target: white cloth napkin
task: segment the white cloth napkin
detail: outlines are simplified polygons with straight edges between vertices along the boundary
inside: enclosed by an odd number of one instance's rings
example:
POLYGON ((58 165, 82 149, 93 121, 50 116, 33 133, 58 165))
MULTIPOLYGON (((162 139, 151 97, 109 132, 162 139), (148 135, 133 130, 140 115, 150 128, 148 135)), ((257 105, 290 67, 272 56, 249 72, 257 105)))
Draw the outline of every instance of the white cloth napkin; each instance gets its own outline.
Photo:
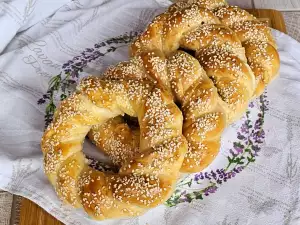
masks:
POLYGON ((0 29, 1 27, 0 38, 1 41, 0 46, 0 53, 4 50, 7 44, 14 38, 17 33, 25 30, 38 22, 54 13, 55 11, 66 3, 72 1, 70 0, 13 0, 8 1, 0 1, 0 29))
MULTIPOLYGON (((40 148, 40 141, 44 128, 45 104, 37 104, 38 100, 47 92, 49 79, 67 69, 66 63, 81 66, 84 62, 84 56, 96 59, 91 62, 79 73, 80 77, 90 73, 99 74, 108 66, 128 58, 127 42, 138 32, 142 30, 155 15, 160 13, 171 2, 164 0, 76 0, 63 5, 53 15, 49 16, 53 10, 47 9, 48 14, 41 9, 41 16, 46 16, 39 22, 35 21, 30 28, 10 27, 14 30, 1 46, 4 50, 0 58, 0 188, 30 199, 38 204, 51 214, 66 224, 86 225, 93 224, 233 224, 266 224, 300 224, 299 197, 299 157, 300 115, 299 111, 300 97, 300 44, 288 36, 276 31, 273 32, 278 43, 281 60, 280 76, 269 86, 266 97, 256 100, 249 108, 249 114, 228 128, 223 136, 221 152, 212 165, 202 174, 188 176, 178 184, 178 190, 166 205, 161 205, 138 218, 97 222, 90 220, 82 210, 75 210, 61 204, 43 173, 43 160, 40 148), (210 170, 224 169, 228 163, 228 158, 237 160, 246 149, 245 143, 249 137, 254 140, 252 152, 256 154, 256 160, 240 171, 239 166, 224 178, 217 174, 222 183, 209 189, 205 188, 208 182, 216 183, 210 170), (263 123, 264 133, 250 134, 261 129, 263 123), (253 128, 245 127, 247 122, 253 124, 253 128), (269 110, 260 107, 263 102, 269 110), (189 203, 189 198, 199 198, 189 203), (23 30, 13 37, 12 33, 23 30), (261 121, 262 111, 265 115, 261 121), (102 56, 108 49, 110 52, 102 56), (195 192, 197 196, 189 194, 195 192)), ((93 147, 86 145, 89 150, 88 155, 96 157, 93 147)), ((0 35, 9 28, 0 26, 0 35)), ((0 24, 5 23, 6 17, 0 17, 0 24)), ((250 159, 244 159, 244 167, 250 159)), ((57 103, 59 99, 55 98, 53 102, 57 103)))

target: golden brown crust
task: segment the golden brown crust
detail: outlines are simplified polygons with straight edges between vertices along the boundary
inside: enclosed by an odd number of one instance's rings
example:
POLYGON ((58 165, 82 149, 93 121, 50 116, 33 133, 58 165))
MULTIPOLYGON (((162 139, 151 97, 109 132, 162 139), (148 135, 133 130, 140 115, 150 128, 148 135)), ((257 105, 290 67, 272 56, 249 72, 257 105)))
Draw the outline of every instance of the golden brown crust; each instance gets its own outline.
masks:
MULTIPOLYGON (((259 21, 252 15, 236 6, 228 6, 224 0, 188 0, 175 3, 164 13, 156 17, 153 21, 131 46, 131 55, 140 56, 145 60, 149 51, 155 51, 159 60, 167 60, 168 70, 153 71, 153 65, 148 64, 147 73, 162 86, 173 93, 175 100, 180 103, 184 116, 184 122, 183 131, 192 125, 196 119, 207 113, 221 113, 226 119, 226 125, 240 118, 248 106, 249 101, 254 97, 260 95, 264 90, 266 85, 277 76, 279 68, 279 58, 275 42, 268 27, 259 21), (192 57, 188 57, 185 53, 176 50, 180 48, 194 51, 201 65, 192 57), (208 82, 203 78, 207 75, 214 82, 208 82)), ((218 152, 214 147, 219 146, 220 136, 225 125, 219 131, 219 137, 212 141, 208 138, 206 147, 193 147, 197 145, 202 146, 202 142, 196 143, 187 138, 190 144, 189 148, 193 153, 186 156, 190 163, 184 162, 181 172, 196 172, 208 165, 218 152), (199 149, 199 155, 195 149, 199 149), (197 158, 201 156, 201 160, 197 158)))
POLYGON ((235 32, 226 26, 221 24, 207 24, 189 32, 185 33, 183 37, 180 42, 180 45, 182 48, 196 50, 205 48, 211 46, 229 46, 231 49, 233 54, 235 54, 242 60, 246 61, 245 53, 243 48, 241 42, 235 32))
POLYGON ((172 193, 179 171, 187 173, 200 171, 208 166, 218 154, 221 135, 226 126, 240 117, 245 111, 250 100, 255 96, 261 94, 267 84, 271 82, 278 74, 280 61, 275 42, 268 27, 262 24, 252 15, 237 7, 228 6, 224 0, 190 0, 173 4, 165 13, 156 17, 153 21, 131 46, 131 59, 107 70, 102 78, 88 77, 81 82, 77 92, 62 102, 56 113, 53 121, 44 133, 41 145, 44 156, 45 172, 62 200, 76 207, 83 207, 87 213, 97 220, 141 215, 147 209, 163 203, 172 193), (81 150, 83 140, 92 127, 89 137, 108 154, 114 164, 120 167, 119 174, 105 173, 90 168, 81 150), (133 133, 118 116, 124 114, 138 118, 140 126, 139 132, 133 133), (179 47, 194 51, 194 57, 182 51, 178 51, 179 47), (183 115, 175 104, 173 99, 180 103, 183 115))
POLYGON ((276 49, 277 47, 274 38, 273 38, 269 27, 259 21, 253 16, 244 10, 243 10, 238 7, 224 7, 219 9, 214 13, 222 22, 222 23, 227 25, 236 33, 242 44, 245 49, 245 54, 247 58, 248 63, 252 70, 255 76, 256 82, 256 89, 254 93, 254 97, 261 95, 265 88, 278 74, 279 67, 280 61, 278 53, 276 49))
MULTIPOLYGON (((90 216, 97 219, 115 218, 138 215, 144 212, 149 208, 154 207, 167 200, 172 193, 187 149, 186 139, 182 135, 182 113, 174 103, 171 95, 152 82, 141 79, 123 78, 119 72, 119 68, 109 70, 111 78, 88 77, 82 80, 77 92, 62 102, 57 110, 56 117, 46 130, 43 136, 41 144, 45 159, 45 172, 61 199, 65 202, 77 207, 83 207, 90 216), (138 117, 140 124, 141 141, 139 153, 129 159, 122 160, 120 172, 116 174, 99 172, 89 167, 82 151, 82 144, 86 135, 92 126, 100 125, 108 120, 124 113, 138 117)), ((125 71, 130 74, 135 74, 134 61, 122 64, 127 66, 125 71)))
POLYGON ((89 139, 100 149, 105 153, 114 165, 119 167, 126 162, 133 158, 137 152, 139 152, 139 130, 132 130, 127 124, 121 116, 119 116, 108 120, 105 124, 97 125, 92 127, 88 134, 89 139), (133 132, 138 132, 137 134, 133 132))
POLYGON ((178 1, 169 7, 168 11, 173 13, 181 9, 186 8, 193 4, 197 5, 198 7, 205 8, 210 10, 214 10, 219 8, 222 7, 227 6, 227 4, 225 0, 182 0, 178 1))
POLYGON ((219 8, 215 11, 215 15, 221 20, 222 24, 223 24, 230 27, 237 23, 242 23, 248 21, 256 20, 256 18, 251 14, 237 6, 227 6, 219 8))
POLYGON ((195 76, 194 82, 189 84, 190 86, 186 85, 187 90, 185 90, 180 100, 184 117, 183 133, 189 144, 188 153, 181 168, 181 172, 186 173, 199 171, 204 168, 203 165, 209 165, 208 161, 213 159, 219 151, 219 148, 212 149, 208 154, 204 153, 208 149, 200 147, 202 142, 211 140, 211 142, 219 143, 222 132, 226 125, 226 115, 224 109, 222 106, 222 100, 219 96, 213 82, 209 78, 208 76, 201 67, 199 63, 191 56, 183 52, 177 52, 172 57, 168 66, 177 73, 177 78, 185 80, 184 76, 195 76), (189 62, 193 62, 195 66, 193 70, 187 70, 187 66, 189 62))
POLYGON ((262 42, 267 42, 276 48, 276 44, 275 41, 272 36, 270 28, 268 27, 263 23, 257 20, 249 20, 251 21, 246 21, 238 23, 234 23, 231 27, 232 29, 236 34, 241 42, 243 43, 246 41, 252 40, 262 42))
POLYGON ((167 65, 168 71, 169 81, 171 85, 172 91, 175 96, 176 100, 183 104, 183 100, 188 90, 203 77, 207 75, 197 60, 189 55, 182 51, 177 51, 169 57, 167 65))
POLYGON ((271 44, 267 42, 261 41, 250 40, 245 42, 244 45, 249 65, 254 73, 255 77, 256 77, 257 87, 255 91, 255 96, 258 96, 262 94, 267 84, 268 84, 277 77, 279 73, 280 61, 279 55, 275 47, 271 44))
POLYGON ((210 165, 211 163, 216 157, 219 151, 220 147, 220 141, 219 141, 213 140, 215 141, 194 142, 189 141, 188 148, 189 148, 188 152, 185 156, 184 161, 182 165, 183 170, 184 169, 185 173, 192 173, 196 170, 201 171, 210 165))

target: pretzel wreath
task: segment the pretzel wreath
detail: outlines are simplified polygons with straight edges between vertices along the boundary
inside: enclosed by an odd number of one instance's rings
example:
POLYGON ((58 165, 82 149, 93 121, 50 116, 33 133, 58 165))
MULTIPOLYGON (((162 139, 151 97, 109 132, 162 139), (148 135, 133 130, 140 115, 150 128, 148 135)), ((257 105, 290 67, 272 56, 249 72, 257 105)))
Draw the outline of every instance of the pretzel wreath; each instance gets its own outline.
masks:
MULTIPOLYGON (((228 6, 224 0, 192 0, 175 3, 164 13, 156 17, 153 21, 131 46, 131 56, 137 56, 152 51, 161 52, 157 59, 163 64, 167 64, 166 69, 161 69, 159 73, 152 75, 155 81, 173 94, 174 100, 180 104, 184 116, 183 133, 187 140, 189 148, 180 171, 184 173, 201 171, 211 163, 219 151, 221 134, 226 126, 240 118, 247 108, 249 101, 263 92, 265 88, 278 74, 280 62, 275 42, 268 27, 260 22, 254 16, 236 6, 228 6), (177 49, 182 49, 192 54, 197 60, 187 57, 185 53, 177 49)), ((132 155, 139 151, 138 144, 139 140, 138 129, 131 129, 121 118, 113 118, 108 123, 93 127, 88 135, 95 145, 109 156, 114 164, 118 166, 130 159, 132 155)), ((147 74, 152 71, 147 67, 147 74)))
MULTIPOLYGON (((88 77, 81 81, 77 92, 65 100, 61 102, 53 121, 46 130, 42 139, 41 145, 44 156, 44 164, 45 172, 60 198, 65 202, 71 204, 75 207, 82 207, 92 217, 99 220, 113 218, 135 216, 144 212, 149 208, 157 206, 167 200, 173 192, 187 148, 186 140, 182 134, 182 113, 176 105, 168 92, 146 79, 135 80, 129 77, 122 79, 103 79, 96 77, 88 77), (121 167, 118 173, 106 173, 95 170, 89 167, 82 151, 82 144, 91 126, 103 123, 109 119, 125 113, 138 118, 140 127, 140 145, 139 153, 121 167)), ((126 63, 129 73, 144 75, 143 64, 134 59, 126 63)))
POLYGON ((240 117, 245 111, 250 100, 261 93, 265 87, 277 74, 279 67, 279 59, 275 43, 268 28, 257 21, 254 17, 237 7, 231 7, 221 0, 200 0, 180 2, 173 5, 164 13, 158 16, 136 40, 131 47, 132 58, 127 62, 123 62, 109 69, 102 78, 90 76, 82 80, 76 92, 60 104, 53 120, 44 133, 41 143, 44 160, 45 173, 61 199, 75 207, 82 207, 92 217, 99 220, 123 217, 137 216, 167 200, 172 193, 180 172, 193 172, 201 170, 211 163, 219 151, 221 135, 225 127, 240 117), (119 167, 118 173, 102 172, 92 169, 88 164, 82 150, 83 142, 89 131, 95 139, 99 133, 89 130, 98 126, 106 141, 98 142, 103 145, 109 140, 110 132, 124 140, 118 143, 114 141, 108 142, 106 152, 119 167), (119 117, 125 114, 138 118, 139 126, 138 135, 125 126, 120 126, 123 122, 119 117), (128 144, 128 149, 123 148, 123 144, 128 144), (117 152, 109 151, 114 148, 117 152))

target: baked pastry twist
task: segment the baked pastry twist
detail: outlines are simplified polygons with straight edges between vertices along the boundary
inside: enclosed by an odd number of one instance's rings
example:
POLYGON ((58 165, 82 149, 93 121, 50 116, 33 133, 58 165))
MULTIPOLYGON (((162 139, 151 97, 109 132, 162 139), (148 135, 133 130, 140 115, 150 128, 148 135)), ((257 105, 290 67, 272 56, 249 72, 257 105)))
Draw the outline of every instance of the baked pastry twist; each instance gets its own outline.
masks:
MULTIPOLYGON (((187 143, 182 133, 182 113, 175 104, 170 94, 156 85, 151 81, 145 79, 139 80, 129 79, 109 79, 93 77, 89 77, 82 80, 77 92, 62 102, 57 111, 53 121, 46 130, 42 139, 41 146, 44 157, 44 164, 45 172, 59 196, 64 202, 69 203, 76 207, 83 207, 90 216, 99 220, 111 218, 126 217, 139 215, 149 208, 157 206, 167 200, 172 193, 185 155, 187 151, 187 143), (122 166, 117 174, 100 172, 89 167, 82 151, 82 145, 86 135, 92 126, 103 123, 109 119, 125 113, 138 118, 140 126, 140 146, 139 153, 134 156, 122 166)), ((127 63, 128 68, 136 68, 131 73, 143 73, 143 64, 135 65, 136 61, 132 60, 127 63)))
MULTIPOLYGON (((157 17, 153 21, 131 46, 131 53, 136 56, 149 51, 160 52, 159 60, 168 61, 166 70, 162 70, 158 73, 151 73, 153 78, 161 85, 172 92, 176 101, 180 103, 184 116, 184 123, 183 132, 189 143, 189 149, 180 172, 197 172, 208 166, 218 153, 220 145, 220 137, 225 126, 240 118, 247 108, 249 102, 252 98, 261 94, 269 82, 278 74, 279 66, 279 58, 273 38, 268 27, 261 23, 253 16, 247 12, 237 7, 228 6, 224 0, 192 0, 175 3, 167 11, 157 17), (196 60, 185 56, 184 52, 175 52, 180 48, 191 52, 197 58, 201 65, 196 60)), ((120 133, 112 136, 115 141, 121 139, 125 136, 120 133)), ((101 128, 93 128, 95 134, 101 133, 101 128)), ((108 152, 121 151, 111 146, 108 152)), ((105 150, 105 146, 97 146, 105 150)), ((98 140, 89 135, 92 140, 98 140)), ((138 151, 135 147, 132 151, 138 151)))
MULTIPOLYGON (((226 126, 240 117, 245 111, 250 100, 261 92, 276 75, 279 67, 279 59, 275 44, 268 28, 261 24, 251 15, 236 7, 231 7, 221 0, 200 0, 183 2, 172 5, 168 11, 157 17, 137 39, 131 46, 132 59, 108 70, 103 78, 90 77, 83 80, 77 92, 60 104, 54 120, 46 130, 41 144, 44 155, 45 172, 61 199, 77 207, 83 207, 93 218, 104 219, 139 215, 149 208, 154 207, 163 202, 172 194, 179 172, 198 172, 211 163, 219 151, 221 134, 226 126), (139 142, 134 139, 128 146, 133 146, 139 143, 139 149, 125 151, 121 151, 112 157, 114 163, 120 166, 119 173, 115 174, 96 171, 89 167, 81 150, 83 141, 92 126, 98 125, 98 129, 105 129, 110 122, 115 128, 123 122, 115 117, 125 114, 138 118, 140 126, 140 138, 139 142), (181 108, 184 118, 176 105, 173 100, 177 101, 181 108), (178 49, 192 50, 192 55, 178 49), (103 124, 112 118, 108 124, 103 124)), ((120 130, 121 135, 125 134, 127 127, 120 130)), ((113 152, 106 151, 111 157, 113 152)), ((104 138, 109 133, 103 133, 104 138)), ((101 146, 106 144, 99 142, 101 146)))
MULTIPOLYGON (((249 65, 254 73, 256 79, 254 96, 260 95, 268 83, 275 78, 278 73, 280 62, 275 42, 268 27, 246 11, 236 6, 228 6, 225 0, 187 0, 174 3, 168 10, 168 11, 156 17, 153 21, 132 45, 132 55, 140 54, 140 52, 157 49, 161 50, 166 55, 172 54, 176 49, 182 48, 195 51, 196 57, 204 67, 208 73, 208 75, 212 78, 207 69, 213 67, 205 65, 210 62, 201 60, 204 51, 220 51, 219 62, 215 59, 216 66, 215 70, 225 65, 230 66, 223 58, 228 57, 233 54, 243 61, 247 61, 249 65)), ((232 69, 231 73, 238 68, 238 63, 233 63, 236 65, 232 69)))
POLYGON ((129 126, 122 116, 118 116, 113 118, 102 124, 99 124, 91 127, 91 129, 88 134, 88 138, 96 145, 98 149, 105 153, 107 157, 111 160, 112 165, 119 168, 125 163, 132 159, 139 151, 140 137, 139 126, 129 126))

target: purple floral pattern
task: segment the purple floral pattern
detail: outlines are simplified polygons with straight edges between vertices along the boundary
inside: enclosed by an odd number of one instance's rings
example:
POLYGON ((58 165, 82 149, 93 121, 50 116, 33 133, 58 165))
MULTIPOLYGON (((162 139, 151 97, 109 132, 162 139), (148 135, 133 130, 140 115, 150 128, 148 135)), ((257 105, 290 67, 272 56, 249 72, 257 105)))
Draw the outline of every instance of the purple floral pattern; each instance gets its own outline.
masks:
MULTIPOLYGON (((182 180, 177 184, 177 188, 174 193, 165 204, 170 207, 174 206, 180 203, 187 202, 191 202, 195 199, 202 199, 214 193, 220 188, 222 184, 233 178, 243 171, 249 164, 254 162, 259 155, 263 143, 265 138, 265 132, 263 128, 265 115, 268 110, 268 102, 266 92, 259 99, 258 107, 259 112, 255 121, 250 120, 251 110, 255 108, 254 102, 250 102, 248 111, 246 112, 244 121, 238 130, 237 135, 237 140, 229 151, 227 158, 227 165, 223 168, 194 174, 182 180), (209 184, 202 188, 191 189, 191 186, 202 184, 204 181, 209 184)), ((129 43, 137 36, 139 32, 131 32, 96 44, 91 48, 86 48, 80 55, 75 57, 62 65, 62 72, 52 78, 49 83, 48 91, 38 100, 38 104, 43 104, 47 103, 45 115, 45 125, 47 126, 52 120, 56 107, 54 99, 58 95, 61 101, 72 93, 72 86, 76 86, 79 78, 79 74, 87 67, 89 63, 104 56, 129 43)), ((91 158, 89 158, 92 167, 102 170, 114 171, 114 168, 110 168, 105 166, 91 158)))
POLYGON ((265 93, 259 97, 259 102, 258 104, 259 112, 255 121, 251 121, 250 115, 251 111, 255 106, 253 102, 249 103, 249 108, 246 113, 244 121, 238 130, 237 135, 237 141, 233 143, 233 147, 229 150, 229 154, 227 157, 227 164, 224 168, 198 173, 179 182, 175 192, 165 204, 171 207, 183 202, 190 202, 196 199, 201 199, 214 193, 219 189, 222 184, 233 178, 243 171, 249 164, 255 162, 256 158, 258 157, 261 150, 261 146, 264 142, 265 136, 265 132, 263 128, 265 118, 265 114, 268 110, 267 94, 265 93), (205 180, 209 184, 205 187, 198 190, 192 189, 194 191, 188 191, 192 185, 203 184, 205 180))
POLYGON ((87 67, 89 63, 106 55, 115 51, 119 48, 128 45, 140 32, 134 31, 126 33, 117 37, 114 37, 94 45, 93 48, 86 48, 80 55, 75 57, 62 65, 62 72, 52 78, 49 83, 49 87, 46 93, 38 100, 38 104, 43 104, 47 103, 45 115, 45 127, 51 122, 56 108, 55 98, 58 94, 61 100, 63 100, 70 95, 72 91, 78 82, 79 74, 87 67))

